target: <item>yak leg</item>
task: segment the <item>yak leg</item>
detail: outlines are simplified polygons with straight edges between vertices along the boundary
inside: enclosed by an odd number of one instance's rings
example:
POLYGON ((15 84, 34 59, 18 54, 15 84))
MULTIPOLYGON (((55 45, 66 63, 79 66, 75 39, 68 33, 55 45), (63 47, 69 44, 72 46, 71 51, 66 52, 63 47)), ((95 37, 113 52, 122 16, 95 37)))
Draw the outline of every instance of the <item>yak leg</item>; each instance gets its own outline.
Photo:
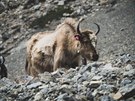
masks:
POLYGON ((59 49, 56 49, 54 57, 54 62, 53 71, 55 71, 62 66, 62 64, 64 61, 64 55, 65 57, 64 52, 64 51, 60 49, 62 48, 57 48, 59 49))
POLYGON ((38 72, 33 68, 31 66, 30 71, 30 75, 34 77, 37 77, 38 76, 38 72))

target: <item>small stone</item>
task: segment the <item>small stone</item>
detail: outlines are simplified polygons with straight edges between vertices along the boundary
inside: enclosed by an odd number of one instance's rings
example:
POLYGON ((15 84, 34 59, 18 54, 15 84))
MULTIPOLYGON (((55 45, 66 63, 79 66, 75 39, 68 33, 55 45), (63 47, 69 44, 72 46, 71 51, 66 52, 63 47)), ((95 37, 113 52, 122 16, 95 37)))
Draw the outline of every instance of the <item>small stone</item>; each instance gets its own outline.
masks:
POLYGON ((98 0, 100 1, 100 5, 106 5, 111 4, 115 4, 116 0, 98 0))
POLYGON ((92 92, 92 96, 94 96, 94 97, 98 94, 98 90, 96 89, 92 92))
POLYGON ((95 74, 96 73, 92 73, 88 71, 85 72, 85 74, 84 72, 82 76, 86 79, 84 80, 90 81, 91 79, 95 74))
POLYGON ((101 80, 103 76, 97 76, 97 75, 93 77, 92 80, 95 81, 101 80))
POLYGON ((135 95, 135 85, 133 81, 132 83, 128 84, 127 85, 120 88, 119 90, 114 96, 115 99, 119 99, 124 97, 126 99, 131 97, 135 95))
POLYGON ((58 4, 59 6, 63 6, 65 3, 65 1, 63 0, 59 1, 58 4))
POLYGON ((122 28, 121 27, 120 31, 124 31, 126 29, 122 28))
POLYGON ((134 68, 133 67, 131 64, 129 64, 125 67, 125 71, 128 71, 134 68))
POLYGON ((105 65, 103 69, 113 69, 112 66, 112 65, 113 64, 109 63, 105 65))
MULTIPOLYGON (((82 95, 78 95, 77 97, 76 95, 77 100, 78 101, 88 101, 86 96, 82 95)), ((72 100, 75 101, 76 101, 76 100, 72 100)))
POLYGON ((123 76, 126 77, 134 77, 135 75, 135 69, 131 69, 131 70, 123 73, 123 76))
POLYGON ((89 71, 91 71, 91 64, 88 65, 84 66, 83 66, 79 69, 79 73, 82 74, 88 70, 89 71))
POLYGON ((34 6, 34 10, 38 10, 41 6, 41 4, 36 5, 34 6))
POLYGON ((133 81, 129 80, 131 79, 125 78, 121 81, 121 86, 124 86, 131 83, 133 81))
POLYGON ((134 55, 130 56, 131 63, 132 62, 134 62, 135 60, 135 55, 134 55))
POLYGON ((135 94, 134 90, 135 92, 135 86, 134 82, 133 82, 129 84, 120 88, 119 91, 122 92, 122 95, 125 95, 129 93, 133 92, 133 96, 135 94))
POLYGON ((59 87, 59 91, 65 93, 69 94, 73 94, 76 93, 76 92, 72 85, 61 85, 63 86, 59 87))
POLYGON ((20 35, 17 35, 12 38, 15 40, 17 40, 19 36, 20 35))
POLYGON ((112 97, 116 100, 119 100, 122 96, 123 95, 119 92, 118 92, 112 97))
POLYGON ((68 85, 65 84, 61 86, 60 89, 66 88, 71 89, 71 87, 72 86, 68 85))
POLYGON ((89 101, 93 101, 94 100, 94 96, 93 96, 91 91, 90 90, 86 92, 88 93, 86 94, 87 98, 89 101))
POLYGON ((107 95, 103 95, 101 98, 101 101, 113 101, 115 100, 111 100, 113 99, 111 97, 107 95))
POLYGON ((70 79, 62 78, 58 80, 61 82, 59 83, 64 84, 70 84, 71 82, 71 80, 70 79))
POLYGON ((56 86, 56 83, 51 81, 50 84, 50 86, 53 86, 51 87, 56 86))
POLYGON ((34 97, 34 101, 38 101, 41 100, 44 94, 46 95, 47 94, 49 90, 48 91, 47 85, 46 87, 39 91, 34 97))
POLYGON ((99 81, 91 81, 90 83, 90 87, 95 88, 99 87, 102 82, 101 80, 99 81))
POLYGON ((123 54, 122 56, 121 54, 120 60, 122 63, 126 63, 130 62, 130 55, 128 54, 123 54))
POLYGON ((52 73, 47 72, 43 72, 45 73, 39 74, 39 77, 40 81, 44 82, 45 83, 49 83, 49 82, 54 80, 54 79, 51 74, 52 73))
POLYGON ((40 82, 36 82, 38 83, 34 83, 27 86, 28 89, 31 89, 36 88, 42 85, 42 83, 40 82))
POLYGON ((37 101, 41 100, 43 95, 39 93, 38 92, 35 96, 33 101, 37 101))
POLYGON ((79 73, 73 77, 72 80, 74 80, 76 82, 83 76, 79 73))
POLYGON ((5 6, 3 2, 0 2, 0 14, 5 11, 5 6))
POLYGON ((61 101, 65 96, 69 96, 67 95, 69 94, 65 93, 60 95, 54 100, 61 101))
POLYGON ((108 64, 107 63, 101 71, 100 74, 104 76, 104 77, 108 77, 107 76, 109 77, 114 78, 118 75, 116 74, 120 72, 120 68, 116 67, 112 67, 112 65, 113 64, 109 63, 108 64))
POLYGON ((88 81, 83 81, 82 84, 87 87, 89 83, 88 81))
POLYGON ((59 69, 57 69, 57 70, 51 73, 53 77, 54 76, 55 78, 59 78, 62 77, 63 72, 59 69))

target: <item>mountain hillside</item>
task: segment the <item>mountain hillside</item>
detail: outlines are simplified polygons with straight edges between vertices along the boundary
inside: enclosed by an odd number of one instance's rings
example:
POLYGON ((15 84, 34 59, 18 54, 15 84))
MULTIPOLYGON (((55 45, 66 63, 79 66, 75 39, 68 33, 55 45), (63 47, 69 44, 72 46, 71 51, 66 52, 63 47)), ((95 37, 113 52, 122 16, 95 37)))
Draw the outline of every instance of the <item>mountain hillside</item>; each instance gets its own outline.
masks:
POLYGON ((93 23, 97 23, 100 25, 101 29, 98 35, 97 49, 100 57, 98 61, 85 66, 86 71, 82 69, 83 67, 73 70, 71 69, 66 72, 62 70, 57 71, 56 75, 59 75, 57 81, 50 80, 51 82, 47 84, 48 88, 50 92, 47 92, 44 86, 43 94, 45 101, 118 101, 133 101, 135 97, 135 85, 135 73, 133 72, 135 67, 135 12, 135 0, 0 0, 0 54, 4 56, 6 60, 5 64, 7 68, 8 72, 8 79, 4 79, 0 80, 0 98, 2 101, 9 100, 13 100, 17 99, 16 101, 26 100, 31 101, 41 101, 38 99, 34 98, 35 94, 37 97, 38 91, 42 91, 41 89, 44 84, 41 79, 47 78, 44 75, 55 75, 48 73, 43 74, 43 77, 37 79, 33 81, 31 81, 32 77, 25 77, 25 73, 24 66, 25 68, 26 48, 26 42, 31 36, 37 32, 49 30, 54 30, 59 23, 64 19, 68 17, 78 18, 82 17, 86 17, 84 21, 81 24, 81 29, 85 28, 97 31, 96 27, 93 23), (66 73, 74 78, 71 80, 72 84, 68 81, 63 82, 66 84, 68 83, 68 87, 73 87, 72 82, 79 88, 77 92, 76 90, 77 87, 74 87, 76 89, 65 90, 63 92, 63 86, 66 87, 59 79, 71 79, 70 76, 65 77, 66 73), (29 80, 32 82, 23 85, 26 87, 23 88, 21 84, 16 84, 19 82, 18 79, 24 79, 24 78, 29 80), (92 90, 89 90, 91 85, 92 79, 95 75, 99 86, 93 87, 92 86, 92 90), (17 91, 17 94, 11 94, 14 89, 25 89, 25 90, 17 91), (31 91, 32 87, 29 85, 35 83, 34 87, 36 84, 35 90, 31 91), (61 89, 56 90, 56 88, 52 85, 58 85, 58 87, 62 85, 61 89), (109 91, 101 88, 106 86, 102 84, 107 84, 109 91), (69 100, 60 100, 70 96, 69 100), (55 89, 56 92, 53 93, 50 89, 55 89), (96 68, 93 73, 91 68, 95 68, 96 64, 96 68), (106 71, 106 66, 111 69, 106 71), (82 99, 77 96, 83 95, 82 99), (81 78, 80 82, 75 80, 81 78), (11 87, 12 88, 4 89, 5 87, 11 87), (89 97, 88 97, 86 93, 90 93, 89 97), (8 96, 6 97, 7 93, 4 92, 8 91, 8 96), (87 92, 85 87, 89 88, 87 92), (28 93, 19 93, 25 91, 28 93), (26 95, 23 98, 21 94, 26 95), (81 74, 83 71, 86 75, 81 74), (49 96, 45 96, 46 92, 49 96), (57 84, 58 81, 62 84, 57 84), (127 86, 127 89, 122 89, 127 86), (71 74, 68 72, 74 72, 71 74), (102 77, 96 77, 100 75, 102 77), (104 80, 106 82, 100 82, 104 80), (28 90, 26 90, 27 86, 28 86, 28 90), (113 94, 116 97, 112 97, 113 94), (113 75, 114 77, 114 83, 113 80, 113 75), (115 69, 112 67, 117 67, 115 69), (6 85, 4 87, 3 83, 6 85), (58 94, 60 96, 55 96, 58 94), (84 77, 87 75, 87 78, 84 77), (103 78, 108 77, 109 78, 103 78), (41 86, 41 88, 38 87, 41 86))

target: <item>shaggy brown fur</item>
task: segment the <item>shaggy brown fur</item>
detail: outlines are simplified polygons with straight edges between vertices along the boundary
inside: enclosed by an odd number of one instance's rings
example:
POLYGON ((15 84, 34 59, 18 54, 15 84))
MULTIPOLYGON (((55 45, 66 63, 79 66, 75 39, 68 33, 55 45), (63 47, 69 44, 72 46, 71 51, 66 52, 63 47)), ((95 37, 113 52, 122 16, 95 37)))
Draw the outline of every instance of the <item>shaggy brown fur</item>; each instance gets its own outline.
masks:
POLYGON ((37 76, 40 73, 42 73, 46 71, 51 72, 57 70, 58 68, 65 67, 74 67, 78 66, 81 62, 81 59, 83 56, 84 62, 82 63, 86 64, 86 59, 89 60, 96 60, 98 59, 98 55, 95 48, 96 38, 96 33, 90 30, 80 31, 79 29, 79 25, 81 21, 82 20, 78 21, 72 18, 67 18, 64 22, 57 26, 56 30, 52 32, 40 32, 32 36, 30 40, 28 41, 27 46, 27 53, 26 66, 25 68, 28 74, 33 76, 37 76), (94 39, 95 41, 94 40, 95 43, 93 45, 92 40, 94 39))

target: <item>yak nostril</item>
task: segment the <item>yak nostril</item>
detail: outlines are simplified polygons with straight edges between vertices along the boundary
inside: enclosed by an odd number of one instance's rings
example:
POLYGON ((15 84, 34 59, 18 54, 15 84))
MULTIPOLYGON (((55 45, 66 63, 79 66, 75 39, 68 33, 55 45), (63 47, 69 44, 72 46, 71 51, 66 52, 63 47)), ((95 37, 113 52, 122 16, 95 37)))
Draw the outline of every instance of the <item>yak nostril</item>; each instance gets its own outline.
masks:
POLYGON ((97 61, 99 57, 99 55, 97 54, 92 56, 92 61, 97 61))

